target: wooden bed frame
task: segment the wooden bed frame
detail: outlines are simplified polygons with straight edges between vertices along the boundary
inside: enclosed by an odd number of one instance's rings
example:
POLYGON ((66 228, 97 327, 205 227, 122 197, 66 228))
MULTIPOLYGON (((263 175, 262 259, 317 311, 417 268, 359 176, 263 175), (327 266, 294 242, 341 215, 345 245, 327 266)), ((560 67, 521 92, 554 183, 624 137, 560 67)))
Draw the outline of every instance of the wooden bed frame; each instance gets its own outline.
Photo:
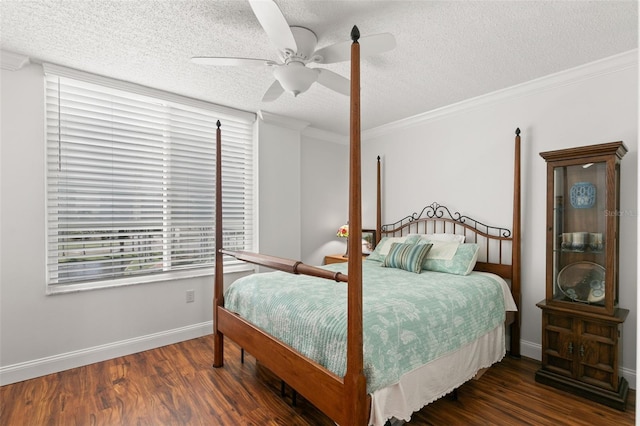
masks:
MULTIPOLYGON (((221 139, 220 124, 218 120, 216 158, 216 222, 215 238, 216 250, 215 283, 213 307, 214 337, 214 367, 223 367, 224 336, 229 337, 290 386, 337 423, 344 426, 355 426, 366 425, 369 419, 370 397, 366 392, 366 379, 363 370, 362 278, 361 211, 360 83, 360 50, 358 29, 354 26, 351 35, 351 76, 349 202, 350 237, 348 241, 348 275, 332 272, 291 260, 252 253, 227 251, 222 248, 221 153, 221 139), (316 362, 302 355, 291 347, 274 338, 234 313, 224 308, 222 254, 230 255, 242 260, 297 274, 305 274, 347 282, 348 288, 347 321, 347 363, 345 377, 339 377, 316 362)), ((516 304, 520 307, 520 164, 519 129, 516 138, 516 160, 514 176, 514 209, 512 235, 499 235, 498 240, 512 241, 512 265, 495 266, 488 262, 479 262, 476 269, 492 272, 511 279, 511 289, 516 304)), ((478 235, 494 239, 488 231, 478 230, 466 222, 466 217, 445 219, 478 235)), ((517 316, 511 327, 511 354, 519 357, 519 322, 517 316)), ((377 224, 380 231, 386 234, 393 234, 412 228, 404 223, 393 227, 381 227, 380 201, 378 201, 377 224)), ((410 221, 412 226, 423 222, 419 218, 410 221)), ((380 200, 380 183, 378 183, 378 200, 380 200)), ((380 175, 380 167, 378 161, 378 180, 380 175)))

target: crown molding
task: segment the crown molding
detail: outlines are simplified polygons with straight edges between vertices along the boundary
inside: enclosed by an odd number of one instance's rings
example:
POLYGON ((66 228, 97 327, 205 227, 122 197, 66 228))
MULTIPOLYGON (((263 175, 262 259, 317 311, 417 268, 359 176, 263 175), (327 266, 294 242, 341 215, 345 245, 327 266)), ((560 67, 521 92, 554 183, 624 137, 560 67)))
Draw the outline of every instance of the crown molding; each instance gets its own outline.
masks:
POLYGON ((368 139, 391 134, 403 129, 463 111, 485 106, 493 103, 538 93, 577 83, 604 75, 614 73, 634 67, 638 68, 638 48, 622 53, 542 77, 486 94, 455 103, 450 105, 370 129, 362 132, 362 139, 368 139))
POLYGON ((259 110, 257 113, 258 118, 265 123, 287 128, 298 131, 301 131, 310 125, 311 123, 300 120, 267 112, 268 111, 259 110))
POLYGON ((16 71, 20 69, 31 62, 28 56, 27 56, 4 50, 1 50, 0 64, 0 68, 11 71, 16 71))

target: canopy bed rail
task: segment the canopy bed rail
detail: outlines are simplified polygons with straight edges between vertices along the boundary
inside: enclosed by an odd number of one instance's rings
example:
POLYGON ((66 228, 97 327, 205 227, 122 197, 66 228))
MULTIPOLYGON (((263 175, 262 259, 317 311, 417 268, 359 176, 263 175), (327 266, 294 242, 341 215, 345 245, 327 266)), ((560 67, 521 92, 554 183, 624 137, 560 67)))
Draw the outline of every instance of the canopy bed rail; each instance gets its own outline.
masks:
POLYGON ((249 252, 243 251, 232 251, 222 249, 222 254, 230 255, 240 260, 268 267, 293 274, 300 274, 333 280, 337 282, 348 282, 348 276, 340 272, 334 272, 314 266, 307 265, 302 262, 289 259, 249 252))

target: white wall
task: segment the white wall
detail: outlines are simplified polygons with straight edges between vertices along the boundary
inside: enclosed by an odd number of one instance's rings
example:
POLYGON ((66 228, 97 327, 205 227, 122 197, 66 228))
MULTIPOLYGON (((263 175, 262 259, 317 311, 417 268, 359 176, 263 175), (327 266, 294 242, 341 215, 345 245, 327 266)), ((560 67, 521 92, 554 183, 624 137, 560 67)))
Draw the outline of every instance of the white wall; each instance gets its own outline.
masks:
MULTIPOLYGON (((212 309, 213 277, 210 276, 50 296, 45 296, 45 165, 43 72, 41 65, 29 65, 19 71, 1 70, 1 98, 0 221, 0 384, 5 384, 208 334, 212 332, 212 309), (195 302, 186 304, 185 290, 195 290, 195 302)), ((231 281, 240 274, 229 274, 224 281, 231 281)))
MULTIPOLYGON (((628 213, 620 217, 620 306, 631 311, 623 329, 622 368, 631 386, 635 388, 637 293, 638 140, 638 76, 637 55, 636 51, 615 57, 436 111, 364 133, 363 164, 374 164, 376 155, 383 156, 383 223, 393 222, 435 201, 489 224, 511 227, 513 179, 513 143, 516 126, 522 129, 522 233, 523 237, 522 290, 522 355, 541 359, 541 313, 535 304, 545 297, 545 244, 546 164, 538 152, 622 140, 630 150, 621 163, 621 210, 628 213)), ((363 172, 363 190, 365 199, 375 199, 375 173, 366 168, 363 172)), ((365 218, 374 213, 362 207, 365 218)))
POLYGON ((300 219, 301 215, 300 192, 301 168, 300 164, 301 138, 300 131, 308 124, 299 121, 261 112, 257 124, 258 156, 258 188, 259 198, 258 203, 259 225, 259 251, 266 254, 298 260, 301 256, 300 219))
MULTIPOLYGON (((311 265, 321 265, 325 255, 344 252, 347 244, 336 237, 336 231, 347 219, 348 196, 347 191, 348 146, 346 138, 333 133, 307 127, 309 123, 260 111, 257 125, 259 161, 259 252, 301 261, 311 265)), ((269 268, 259 268, 263 272, 269 268)))
POLYGON ((346 240, 336 237, 337 229, 348 221, 348 160, 349 153, 348 140, 335 134, 313 130, 308 130, 303 133, 301 159, 301 185, 302 189, 301 198, 302 208, 301 212, 302 262, 313 265, 322 265, 325 255, 332 254, 343 254, 346 250, 346 240))

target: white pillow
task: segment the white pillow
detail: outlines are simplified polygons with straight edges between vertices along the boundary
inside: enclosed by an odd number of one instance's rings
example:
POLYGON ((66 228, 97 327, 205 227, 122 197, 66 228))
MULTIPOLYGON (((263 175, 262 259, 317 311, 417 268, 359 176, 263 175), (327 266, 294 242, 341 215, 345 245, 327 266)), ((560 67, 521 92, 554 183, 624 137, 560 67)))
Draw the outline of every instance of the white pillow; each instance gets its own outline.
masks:
POLYGON ((377 250, 381 255, 387 255, 389 252, 393 243, 403 243, 406 241, 407 237, 403 236, 404 237, 390 237, 386 238, 382 241, 380 243, 376 248, 376 250, 379 246, 380 248, 381 249, 377 250))
POLYGON ((369 255, 368 259, 370 260, 383 261, 389 252, 393 243, 406 243, 408 236, 403 236, 401 237, 383 237, 380 241, 376 246, 373 252, 369 255))
POLYGON ((425 239, 431 241, 453 242, 457 242, 461 244, 465 242, 465 237, 464 235, 449 233, 435 233, 431 234, 409 234, 408 236, 418 235, 421 239, 425 239))

